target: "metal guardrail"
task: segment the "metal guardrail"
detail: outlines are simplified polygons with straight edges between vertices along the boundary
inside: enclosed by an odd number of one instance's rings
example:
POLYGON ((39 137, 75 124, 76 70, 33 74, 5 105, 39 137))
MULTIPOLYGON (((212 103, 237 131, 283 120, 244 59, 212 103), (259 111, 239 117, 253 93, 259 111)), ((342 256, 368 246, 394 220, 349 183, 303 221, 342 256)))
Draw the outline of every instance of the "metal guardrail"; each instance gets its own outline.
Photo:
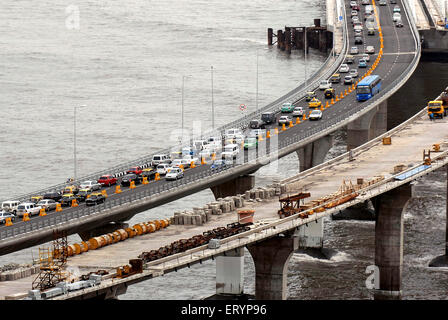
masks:
MULTIPOLYGON (((125 203, 129 203, 146 198, 156 197, 167 191, 173 192, 181 188, 187 187, 198 183, 197 180, 211 180, 224 172, 230 174, 242 165, 252 165, 257 162, 253 161, 237 165, 228 165, 218 168, 209 168, 191 175, 186 176, 182 179, 157 186, 151 189, 139 190, 137 189, 128 195, 117 199, 110 199, 102 204, 91 207, 86 207, 77 210, 61 212, 57 215, 52 215, 43 221, 40 219, 32 219, 27 223, 17 227, 12 226, 0 232, 0 239, 4 239, 47 227, 51 227, 60 223, 65 223, 73 219, 98 213, 105 210, 110 210, 120 207, 125 203)), ((355 111, 351 110, 333 118, 329 121, 316 126, 306 131, 279 141, 278 149, 273 150, 264 157, 268 159, 275 153, 298 144, 306 144, 310 140, 314 140, 317 135, 327 134, 343 126, 347 123, 360 116, 360 113, 367 112, 387 98, 403 84, 410 76, 416 67, 420 56, 420 43, 418 40, 418 32, 414 21, 412 20, 414 39, 418 48, 417 53, 411 63, 404 72, 407 76, 395 80, 387 87, 391 90, 384 90, 373 97, 367 105, 362 104, 357 107, 355 111)), ((347 24, 343 25, 344 35, 344 53, 348 48, 347 24)), ((330 76, 334 71, 330 70, 309 86, 316 84, 326 76, 330 76)), ((141 164, 137 162, 126 163, 126 170, 129 166, 141 164)), ((344 59, 345 54, 341 54, 338 59, 339 63, 344 59)), ((79 180, 87 180, 93 176, 88 176, 79 180)), ((274 105, 269 108, 274 108, 279 106, 274 105)), ((65 186, 65 183, 59 186, 65 186)))
MULTIPOLYGON (((250 121, 255 118, 259 118, 263 112, 272 111, 279 111, 283 103, 302 99, 311 88, 316 88, 321 80, 328 78, 332 75, 342 62, 348 49, 347 23, 343 24, 343 47, 337 59, 333 63, 329 64, 333 58, 331 52, 322 67, 312 74, 307 85, 303 83, 278 99, 262 108, 247 115, 220 127, 215 130, 210 130, 201 134, 202 135, 194 137, 190 140, 198 140, 204 137, 208 137, 217 132, 224 133, 226 129, 233 128, 239 128, 243 129, 247 127, 250 121), (327 71, 320 75, 325 68, 327 71)), ((89 174, 77 179, 74 183, 79 183, 88 180, 95 180, 105 174, 114 174, 118 176, 133 166, 138 166, 149 165, 154 154, 168 154, 174 150, 181 150, 182 144, 178 144, 141 157, 135 160, 122 163, 110 168, 89 174)), ((61 183, 40 190, 21 195, 17 195, 0 201, 5 201, 13 199, 21 201, 29 200, 31 196, 43 194, 49 192, 62 190, 68 183, 61 183)), ((344 18, 345 16, 345 5, 344 7, 344 18)))
MULTIPOLYGON (((135 190, 127 196, 116 199, 111 199, 102 204, 92 207, 87 207, 76 210, 77 212, 60 212, 57 217, 48 218, 44 222, 39 219, 32 219, 26 225, 14 228, 14 226, 0 232, 0 240, 13 236, 43 228, 52 226, 58 223, 65 223, 73 219, 98 213, 105 210, 111 210, 119 207, 126 203, 129 203, 149 197, 156 197, 167 191, 175 192, 180 187, 188 187, 200 180, 212 180, 224 172, 230 174, 242 164, 237 165, 233 164, 218 168, 210 168, 185 177, 181 180, 160 185, 150 190, 135 190)), ((367 112, 387 98, 405 82, 416 67, 420 56, 420 42, 416 40, 417 51, 418 53, 405 71, 408 76, 403 78, 398 78, 387 87, 397 89, 385 90, 373 97, 367 105, 359 105, 355 111, 352 110, 333 118, 329 121, 294 136, 283 139, 279 142, 278 149, 274 149, 264 157, 269 161, 272 155, 280 152, 284 149, 293 147, 298 144, 305 144, 315 140, 317 135, 325 135, 343 126, 347 123, 360 116, 359 114, 367 112)), ((343 52, 348 49, 348 37, 346 33, 347 25, 343 25, 345 42, 343 52)), ((335 71, 331 70, 323 75, 320 79, 331 75, 335 71)), ((412 23, 414 36, 418 34, 415 23, 412 23)), ((252 166, 256 161, 243 163, 246 166, 252 166)), ((341 54, 338 59, 339 63, 343 60, 345 55, 341 54)), ((133 165, 137 165, 140 163, 127 163, 126 168, 133 165)), ((309 86, 316 84, 321 80, 315 80, 317 81, 309 86)), ((275 104, 269 108, 276 108, 275 104)), ((258 161, 264 161, 260 157, 258 161)), ((85 177, 81 180, 89 179, 85 177)))

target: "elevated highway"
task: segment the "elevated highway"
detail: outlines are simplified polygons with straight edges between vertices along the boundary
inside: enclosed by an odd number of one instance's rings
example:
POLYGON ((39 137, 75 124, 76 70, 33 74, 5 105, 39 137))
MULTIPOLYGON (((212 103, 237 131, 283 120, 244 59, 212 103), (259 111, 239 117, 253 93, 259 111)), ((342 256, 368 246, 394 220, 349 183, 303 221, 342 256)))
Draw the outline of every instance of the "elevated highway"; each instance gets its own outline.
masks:
MULTIPOLYGON (((217 260, 217 293, 241 294, 244 271, 239 263, 244 257, 244 247, 248 249, 254 260, 256 271, 256 299, 286 299, 286 266, 289 258, 296 249, 307 246, 307 237, 323 237, 322 219, 350 207, 372 199, 377 215, 375 233, 375 264, 381 271, 380 287, 373 291, 376 298, 396 299, 401 296, 401 272, 403 261, 403 212, 409 199, 413 197, 412 182, 431 172, 448 166, 448 119, 430 121, 424 109, 410 119, 380 136, 344 154, 282 181, 286 186, 286 193, 311 192, 311 197, 305 204, 314 204, 301 213, 310 213, 301 217, 297 214, 280 219, 277 213, 279 208, 278 197, 258 203, 248 203, 244 209, 255 209, 254 224, 250 230, 222 239, 220 248, 211 248, 205 245, 144 263, 142 272, 123 278, 116 278, 116 268, 139 256, 142 252, 158 249, 182 238, 188 238, 206 231, 236 221, 236 215, 230 214, 223 215, 201 226, 172 225, 156 233, 146 234, 68 258, 68 267, 79 269, 82 274, 104 268, 110 273, 96 286, 53 297, 58 300, 66 299, 112 298, 126 292, 126 288, 132 284, 151 279, 211 259, 217 260), (359 179, 374 182, 361 184, 356 190, 357 197, 332 207, 325 206, 333 201, 313 202, 338 191, 342 181, 355 181, 359 179), (431 153, 431 163, 424 165, 422 153, 433 148, 434 143, 440 145, 440 151, 431 153), (308 228, 312 229, 320 226, 320 231, 307 233, 308 228), (390 138, 391 144, 383 144, 383 138, 390 138), (397 173, 397 164, 404 168, 397 173), (222 271, 223 263, 229 269, 222 271)), ((0 282, 0 297, 17 293, 16 297, 25 297, 24 288, 29 288, 32 278, 20 281, 0 282)))
MULTIPOLYGON (((173 181, 161 180, 138 186, 133 190, 125 188, 121 194, 114 194, 114 187, 106 188, 108 199, 104 204, 88 207, 83 204, 77 207, 65 209, 61 212, 50 212, 46 217, 34 217, 28 222, 16 221, 13 226, 0 226, 0 254, 4 254, 52 240, 53 230, 65 230, 69 234, 86 232, 111 222, 125 221, 140 212, 211 187, 216 194, 224 195, 243 192, 235 187, 244 180, 246 175, 254 172, 262 166, 293 152, 298 151, 302 169, 307 169, 322 162, 326 152, 330 147, 329 135, 336 130, 346 126, 348 130, 349 147, 354 148, 386 131, 387 99, 407 81, 417 66, 420 56, 420 42, 415 22, 407 3, 399 1, 402 12, 404 28, 395 28, 392 19, 392 6, 375 6, 377 29, 374 37, 363 33, 364 44, 359 46, 361 53, 366 45, 374 45, 376 50, 366 71, 371 68, 374 60, 378 57, 381 44, 380 34, 382 35, 384 48, 378 62, 372 72, 382 77, 382 91, 371 99, 361 103, 357 101, 354 92, 349 93, 342 99, 323 110, 323 120, 313 122, 306 120, 275 135, 275 125, 266 128, 272 133, 271 138, 264 137, 256 153, 248 151, 241 152, 235 163, 217 168, 212 168, 209 163, 185 170, 184 179, 173 181), (229 189, 229 182, 243 179, 236 183, 229 189)), ((344 60, 349 48, 354 45, 354 35, 352 26, 346 13, 350 8, 347 2, 342 10, 344 18, 340 27, 343 36, 340 51, 334 58, 330 55, 323 68, 314 74, 307 86, 303 84, 289 93, 256 112, 219 128, 221 134, 228 128, 240 128, 246 131, 250 120, 260 118, 262 112, 274 110, 279 118, 281 105, 285 102, 293 102, 308 111, 304 98, 306 91, 316 90, 321 79, 327 79, 336 71, 344 60)), ((119 178, 129 167, 137 165, 148 168, 152 154, 140 159, 80 178, 78 182, 86 180, 98 179, 102 174, 114 174, 119 178)), ((62 184, 24 195, 12 197, 21 201, 28 200, 30 196, 54 190, 61 190, 66 184, 62 184)), ((339 84, 335 86, 338 96, 350 87, 339 84)), ((180 144, 159 152, 168 153, 173 150, 180 150, 180 144)), ((322 93, 318 92, 319 99, 325 103, 322 93)), ((214 134, 206 131, 202 136, 207 137, 214 134)), ((360 69, 360 77, 365 73, 360 69)), ((357 55, 355 64, 360 59, 357 55)))

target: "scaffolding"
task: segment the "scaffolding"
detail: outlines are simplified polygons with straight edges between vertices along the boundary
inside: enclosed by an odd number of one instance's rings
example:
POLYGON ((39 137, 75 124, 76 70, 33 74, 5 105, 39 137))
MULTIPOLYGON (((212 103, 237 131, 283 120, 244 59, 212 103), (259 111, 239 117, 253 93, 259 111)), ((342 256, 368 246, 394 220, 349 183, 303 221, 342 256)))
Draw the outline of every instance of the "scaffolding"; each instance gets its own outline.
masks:
POLYGON ((56 284, 65 280, 66 278, 65 271, 65 267, 68 255, 67 250, 67 237, 66 232, 60 232, 54 231, 53 236, 52 249, 48 248, 39 248, 39 259, 40 271, 38 275, 32 283, 32 289, 39 289, 42 291, 56 286, 56 284))

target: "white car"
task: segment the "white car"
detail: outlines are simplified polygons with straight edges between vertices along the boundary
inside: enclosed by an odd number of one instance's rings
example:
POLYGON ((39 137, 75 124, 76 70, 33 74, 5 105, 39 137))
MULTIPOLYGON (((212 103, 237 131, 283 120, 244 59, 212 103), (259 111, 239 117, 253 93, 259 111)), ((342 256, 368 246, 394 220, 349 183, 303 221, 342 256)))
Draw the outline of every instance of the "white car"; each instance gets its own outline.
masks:
POLYGON ((344 84, 353 84, 353 78, 349 75, 347 76, 345 76, 344 79, 344 84))
POLYGON ((163 175, 167 174, 168 170, 168 169, 170 166, 170 165, 166 163, 162 163, 158 165, 157 166, 157 173, 159 173, 159 175, 163 175))
POLYGON ((367 46, 365 50, 365 53, 370 54, 374 54, 375 52, 374 46, 367 46))
POLYGON ((351 47, 350 52, 351 55, 358 54, 359 52, 359 51, 358 47, 351 47))
POLYGON ((216 148, 221 148, 222 146, 222 138, 220 137, 212 136, 214 137, 210 137, 207 139, 208 145, 207 145, 208 147, 213 146, 216 148))
POLYGON ((397 12, 393 13, 393 21, 395 22, 400 19, 401 19, 401 14, 397 12))
POLYGON ((27 203, 20 203, 17 209, 17 216, 19 217, 23 217, 24 213, 28 213, 30 215, 28 216, 37 215, 40 213, 41 206, 37 206, 35 203, 29 202, 25 202, 27 203))
POLYGON ((292 121, 292 118, 290 116, 281 116, 278 121, 279 126, 280 125, 284 124, 286 125, 290 123, 288 122, 292 121))
POLYGON ((229 145, 225 145, 224 150, 221 155, 223 159, 234 158, 236 158, 239 153, 240 149, 240 146, 236 144, 227 144, 229 145))
POLYGON ((0 211, 0 222, 1 224, 5 224, 7 218, 11 218, 11 222, 14 222, 16 216, 11 212, 4 211, 0 211))
POLYGON ((86 189, 97 190, 101 189, 101 184, 100 184, 95 181, 83 181, 80 185, 80 189, 86 189))
POLYGON ((191 167, 191 162, 195 162, 193 163, 197 164, 199 160, 199 158, 191 156, 192 155, 187 155, 183 156, 183 159, 187 161, 188 161, 188 162, 190 165, 191 167))
POLYGON ((322 111, 315 109, 317 110, 313 110, 309 116, 309 120, 318 120, 322 119, 322 111))
POLYGON ((355 35, 360 35, 362 33, 363 29, 362 25, 355 25, 354 28, 355 35))
POLYGON ((168 180, 176 180, 182 178, 183 178, 184 174, 182 169, 177 167, 174 167, 166 174, 165 179, 168 180))
POLYGON ((363 55, 362 53, 361 59, 363 59, 368 62, 370 61, 370 55, 366 53, 364 53, 363 55))
POLYGON ((297 107, 295 107, 293 111, 292 116, 296 117, 299 116, 303 116, 303 108, 299 106, 297 107))
POLYGON ((319 83, 319 88, 320 90, 324 90, 332 87, 331 82, 328 80, 321 80, 320 85, 319 83))
POLYGON ((346 64, 341 64, 339 71, 341 73, 345 73, 349 72, 349 66, 346 64))
POLYGON ((358 76, 358 71, 355 69, 350 69, 349 74, 352 78, 357 78, 358 76))
POLYGON ((188 160, 184 159, 176 159, 172 161, 171 166, 172 167, 180 167, 182 165, 184 169, 190 167, 190 162, 188 160))

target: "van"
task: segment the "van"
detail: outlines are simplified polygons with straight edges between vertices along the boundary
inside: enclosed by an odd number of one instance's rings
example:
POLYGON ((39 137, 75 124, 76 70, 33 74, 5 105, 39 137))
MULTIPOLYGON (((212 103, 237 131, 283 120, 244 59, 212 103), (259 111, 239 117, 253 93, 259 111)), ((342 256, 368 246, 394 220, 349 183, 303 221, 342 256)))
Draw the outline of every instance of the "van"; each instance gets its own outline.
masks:
POLYGON ((256 119, 252 120, 251 120, 249 124, 249 127, 253 129, 264 128, 264 124, 262 120, 256 119))
POLYGON ((155 167, 160 164, 163 163, 168 163, 168 165, 171 161, 171 159, 167 156, 169 155, 163 154, 156 154, 158 155, 153 155, 152 161, 151 162, 151 166, 155 167))
POLYGON ((266 113, 262 113, 261 118, 262 121, 267 124, 274 123, 276 119, 276 116, 274 112, 264 112, 266 113))
POLYGON ((222 158, 224 159, 229 158, 231 157, 235 159, 238 154, 240 150, 240 146, 236 144, 229 144, 224 147, 224 152, 222 152, 222 158))
POLYGON ((243 134, 242 133, 241 129, 237 128, 230 128, 232 129, 227 129, 225 132, 226 139, 236 138, 234 137, 238 136, 243 134))
POLYGON ((26 202, 28 203, 23 203, 18 205, 17 210, 17 216, 19 217, 23 217, 24 213, 28 213, 30 215, 28 216, 37 215, 40 213, 41 206, 37 206, 36 204, 31 202, 26 202))
POLYGON ((204 146, 208 144, 207 140, 194 140, 193 143, 193 148, 195 148, 197 150, 203 150, 204 148, 204 146))
POLYGON ((16 214, 18 205, 20 204, 20 201, 4 201, 3 203, 2 201, 1 209, 8 212, 13 212, 11 213, 16 214))

